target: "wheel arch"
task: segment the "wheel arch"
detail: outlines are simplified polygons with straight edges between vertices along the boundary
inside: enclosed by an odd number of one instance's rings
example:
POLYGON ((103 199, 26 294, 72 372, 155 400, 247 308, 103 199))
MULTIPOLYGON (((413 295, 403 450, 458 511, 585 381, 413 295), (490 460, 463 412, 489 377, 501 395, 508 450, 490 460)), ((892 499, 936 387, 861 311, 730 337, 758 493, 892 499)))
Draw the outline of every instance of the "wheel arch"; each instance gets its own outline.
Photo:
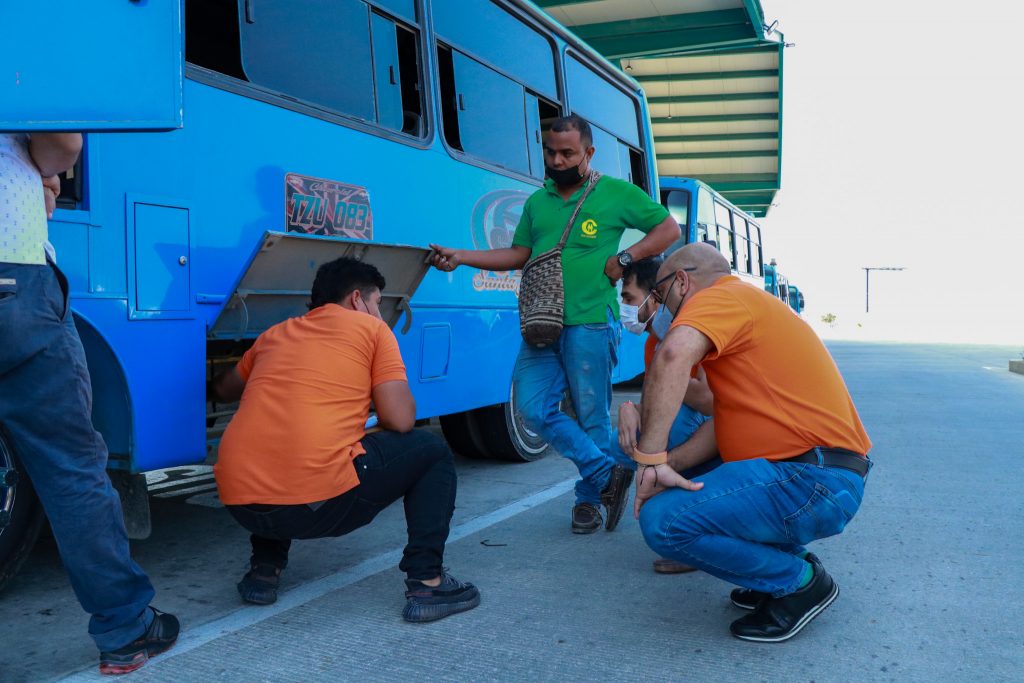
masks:
POLYGON ((129 389, 122 362, 107 339, 85 315, 75 309, 72 315, 84 348, 90 376, 93 397, 92 408, 92 421, 95 428, 104 437, 109 453, 108 467, 116 469, 130 469, 133 439, 133 419, 129 389))

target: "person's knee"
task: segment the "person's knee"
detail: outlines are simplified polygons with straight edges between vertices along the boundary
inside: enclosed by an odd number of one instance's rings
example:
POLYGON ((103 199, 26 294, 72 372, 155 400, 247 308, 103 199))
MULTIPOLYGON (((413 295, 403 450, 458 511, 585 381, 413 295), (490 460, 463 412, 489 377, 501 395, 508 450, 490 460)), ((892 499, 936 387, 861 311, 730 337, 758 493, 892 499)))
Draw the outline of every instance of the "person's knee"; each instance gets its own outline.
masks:
POLYGON ((437 462, 447 464, 454 466, 454 457, 450 448, 445 440, 434 433, 424 430, 416 429, 411 432, 422 443, 422 447, 428 459, 437 462))
POLYGON ((642 534, 649 547, 656 552, 666 555, 673 549, 690 540, 685 521, 686 512, 680 494, 685 492, 678 490, 669 490, 655 496, 647 501, 641 509, 639 523, 642 534))

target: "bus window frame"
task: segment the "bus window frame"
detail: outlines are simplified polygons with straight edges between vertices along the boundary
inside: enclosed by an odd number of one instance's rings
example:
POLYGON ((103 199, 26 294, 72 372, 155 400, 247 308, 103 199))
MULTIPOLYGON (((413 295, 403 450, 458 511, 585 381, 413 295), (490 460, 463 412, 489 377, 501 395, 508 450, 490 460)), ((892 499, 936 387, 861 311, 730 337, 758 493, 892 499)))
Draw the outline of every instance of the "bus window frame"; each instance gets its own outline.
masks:
MULTIPOLYGON (((462 163, 518 180, 526 182, 539 188, 543 186, 544 178, 522 173, 460 150, 451 146, 442 131, 443 126, 440 97, 440 71, 437 58, 438 45, 442 45, 451 50, 456 50, 522 87, 524 91, 524 98, 533 95, 547 100, 502 68, 451 41, 441 38, 434 32, 432 20, 430 27, 431 95, 436 91, 439 97, 430 100, 431 109, 437 106, 437 137, 451 158, 462 163)), ((494 3, 540 34, 551 46, 557 93, 560 100, 553 103, 558 109, 562 116, 566 115, 566 96, 563 72, 559 54, 559 44, 549 28, 518 7, 502 0, 493 0, 494 3)), ((527 138, 525 144, 530 144, 527 138)))
MULTIPOLYGON (((418 40, 418 72, 422 98, 423 136, 417 136, 383 126, 376 123, 289 95, 249 81, 244 81, 190 62, 185 62, 185 79, 318 119, 420 149, 428 149, 433 146, 436 133, 432 69, 434 61, 428 53, 429 32, 423 17, 425 10, 424 0, 415 0, 415 6, 420 16, 418 23, 410 23, 405 19, 397 16, 372 0, 360 0, 367 4, 371 13, 375 12, 416 33, 418 40)), ((373 95, 376 100, 376 84, 373 95)))

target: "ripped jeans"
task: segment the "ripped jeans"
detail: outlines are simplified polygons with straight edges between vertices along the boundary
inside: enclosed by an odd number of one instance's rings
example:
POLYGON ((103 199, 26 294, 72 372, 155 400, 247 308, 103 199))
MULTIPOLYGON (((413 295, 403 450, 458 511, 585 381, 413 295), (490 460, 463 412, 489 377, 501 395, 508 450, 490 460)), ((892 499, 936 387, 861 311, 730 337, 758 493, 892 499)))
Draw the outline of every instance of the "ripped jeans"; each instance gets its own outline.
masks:
POLYGON ((517 407, 528 427, 539 434, 561 454, 575 462, 581 477, 576 486, 576 502, 599 504, 601 491, 607 484, 615 461, 610 452, 612 441, 610 409, 612 395, 611 376, 616 365, 621 326, 609 310, 608 321, 604 323, 565 326, 557 343, 552 348, 538 349, 522 344, 513 374, 517 407), (567 387, 578 419, 574 420, 560 410, 560 403, 567 387))

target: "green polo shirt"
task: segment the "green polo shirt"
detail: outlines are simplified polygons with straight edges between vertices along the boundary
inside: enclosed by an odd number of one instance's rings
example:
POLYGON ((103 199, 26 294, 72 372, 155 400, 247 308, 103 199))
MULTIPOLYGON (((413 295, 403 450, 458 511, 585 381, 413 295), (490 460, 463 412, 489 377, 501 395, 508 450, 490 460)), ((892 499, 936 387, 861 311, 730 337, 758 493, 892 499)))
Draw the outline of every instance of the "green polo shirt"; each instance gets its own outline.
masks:
MULTIPOLYGON (((603 175, 588 197, 574 223, 562 254, 563 282, 565 297, 564 324, 571 325, 607 322, 609 306, 614 316, 618 317, 618 292, 603 273, 607 259, 618 252, 621 238, 626 228, 634 228, 646 233, 670 216, 668 211, 638 187, 629 182, 603 175)), ((533 258, 556 246, 583 191, 583 186, 567 201, 561 198, 552 179, 547 179, 544 185, 527 199, 512 241, 512 245, 531 248, 533 258)))

